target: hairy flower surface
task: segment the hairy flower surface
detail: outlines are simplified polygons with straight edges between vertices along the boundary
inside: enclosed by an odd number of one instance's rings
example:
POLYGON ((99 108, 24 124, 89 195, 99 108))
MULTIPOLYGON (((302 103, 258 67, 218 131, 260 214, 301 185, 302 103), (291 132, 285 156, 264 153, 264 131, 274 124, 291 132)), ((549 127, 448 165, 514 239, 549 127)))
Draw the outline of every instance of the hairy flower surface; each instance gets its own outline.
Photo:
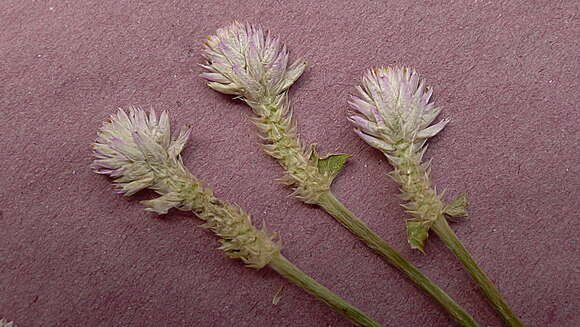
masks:
POLYGON ((357 134, 370 145, 387 154, 409 144, 417 144, 419 148, 427 138, 434 136, 442 130, 449 120, 442 120, 435 125, 429 126, 436 118, 441 111, 430 100, 432 91, 418 75, 415 71, 408 68, 396 68, 384 67, 382 68, 369 70, 363 78, 361 86, 357 86, 358 96, 353 96, 350 102, 351 107, 359 113, 348 117, 356 129, 357 134))
POLYGON ((208 71, 200 75, 209 81, 208 86, 221 93, 236 95, 252 108, 257 117, 253 120, 266 143, 264 147, 265 152, 278 160, 287 173, 281 181, 286 184, 294 187, 294 196, 307 203, 317 203, 321 195, 328 191, 337 172, 321 169, 325 162, 332 161, 334 167, 342 167, 348 155, 333 155, 319 159, 312 145, 307 151, 298 138, 293 121, 286 91, 302 74, 306 65, 302 59, 290 64, 287 48, 277 38, 263 32, 260 27, 235 22, 231 25, 220 29, 205 42, 205 51, 204 56, 208 62, 202 66, 208 71))
POLYGON ((216 34, 209 37, 205 43, 204 57, 208 60, 203 67, 209 71, 201 75, 209 81, 208 86, 219 92, 227 94, 238 95, 251 102, 259 102, 264 99, 277 96, 286 90, 298 79, 305 69, 306 63, 302 60, 298 60, 290 64, 286 47, 282 45, 278 38, 263 32, 261 27, 235 22, 229 26, 217 30, 216 34))
POLYGON ((249 215, 238 207, 214 197, 212 191, 202 186, 200 181, 184 167, 180 154, 189 137, 191 128, 183 129, 176 139, 171 138, 168 114, 164 111, 158 119, 153 110, 148 114, 140 109, 130 108, 128 113, 121 109, 104 124, 93 147, 96 159, 91 166, 96 173, 109 175, 114 178, 118 192, 130 195, 147 188, 157 191, 160 197, 142 202, 148 211, 164 214, 171 208, 194 212, 198 217, 206 222, 205 227, 209 228, 221 237, 222 248, 230 257, 239 258, 251 267, 260 268, 268 264, 274 254, 279 253, 281 245, 274 234, 264 229, 257 229, 252 223, 249 215))
POLYGON ((355 132, 367 143, 383 152, 395 169, 389 174, 401 187, 403 199, 409 202, 402 206, 415 218, 407 221, 408 240, 412 247, 422 251, 424 242, 434 221, 445 214, 454 217, 466 216, 467 201, 462 196, 446 207, 443 203, 442 198, 432 186, 429 174, 429 163, 422 164, 422 157, 426 149, 426 140, 440 132, 447 124, 449 120, 442 120, 435 124, 431 125, 441 111, 430 100, 432 91, 413 69, 405 68, 388 68, 370 69, 363 78, 362 85, 357 87, 358 96, 353 96, 349 103, 356 113, 348 118, 355 127, 355 132))
POLYGON ((129 196, 145 188, 153 188, 161 194, 167 194, 178 187, 176 177, 187 177, 188 173, 183 168, 179 154, 182 150, 189 137, 191 129, 182 130, 177 139, 171 141, 169 120, 167 113, 163 112, 158 120, 154 110, 147 114, 141 109, 130 108, 127 114, 124 110, 119 110, 109 121, 105 122, 98 134, 97 142, 92 145, 96 158, 91 167, 96 173, 109 175, 115 178, 116 187, 118 192, 129 196), (161 174, 168 173, 168 169, 176 170, 171 176, 161 174))

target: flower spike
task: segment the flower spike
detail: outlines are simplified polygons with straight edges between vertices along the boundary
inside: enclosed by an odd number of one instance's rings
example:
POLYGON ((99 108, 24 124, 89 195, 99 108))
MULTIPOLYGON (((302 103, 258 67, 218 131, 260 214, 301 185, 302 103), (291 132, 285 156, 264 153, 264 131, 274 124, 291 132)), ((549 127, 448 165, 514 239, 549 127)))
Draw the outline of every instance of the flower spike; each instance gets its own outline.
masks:
POLYGON ((248 267, 259 269, 268 266, 356 324, 362 326, 379 327, 380 325, 362 312, 311 278, 291 263, 280 253, 281 243, 276 234, 269 231, 264 227, 258 228, 254 226, 248 213, 236 206, 215 197, 210 189, 203 187, 200 181, 189 172, 183 164, 180 154, 190 135, 191 127, 181 131, 176 139, 171 138, 169 121, 167 113, 163 112, 158 120, 154 111, 148 114, 137 108, 130 108, 128 113, 121 109, 108 121, 103 124, 96 143, 92 145, 96 159, 91 166, 96 173, 108 175, 114 178, 118 192, 129 196, 147 187, 161 195, 154 199, 142 201, 148 211, 165 214, 172 208, 193 212, 206 223, 202 226, 213 231, 220 239, 220 247, 229 257, 242 260, 248 267))
MULTIPOLYGON (((357 88, 358 96, 354 96, 349 103, 356 113, 348 117, 356 132, 365 142, 383 152, 395 169, 389 175, 400 184, 403 193, 402 197, 409 201, 404 207, 413 218, 407 221, 408 241, 412 247, 423 252, 424 242, 434 221, 445 212, 441 198, 431 186, 428 165, 422 164, 421 159, 427 147, 426 143, 427 139, 436 135, 446 126, 448 120, 442 120, 430 126, 441 111, 431 102, 432 88, 425 85, 425 81, 421 79, 414 69, 403 67, 384 67, 379 69, 371 69, 364 75, 361 86, 357 88)), ((467 205, 466 201, 462 204, 467 205)))
POLYGON ((222 248, 228 256, 241 259, 250 267, 258 269, 264 267, 280 250, 281 244, 274 233, 254 227, 249 215, 238 207, 229 204, 214 197, 212 191, 201 186, 201 182, 184 167, 180 154, 191 132, 191 127, 181 131, 176 139, 171 138, 169 121, 167 113, 163 112, 158 121, 154 110, 148 114, 137 108, 130 108, 128 113, 121 109, 111 117, 110 121, 105 122, 93 147, 96 159, 91 166, 96 173, 109 175, 115 179, 115 186, 118 192, 129 196, 148 187, 156 192, 161 196, 151 200, 142 201, 148 211, 165 214, 172 208, 186 211, 193 210, 202 220, 206 221, 205 227, 209 228, 222 238, 222 248))
MULTIPOLYGON (((304 202, 314 204, 330 187, 336 171, 322 171, 311 154, 307 152, 306 147, 299 141, 295 128, 286 91, 303 73, 306 64, 302 58, 289 64, 288 50, 277 38, 263 32, 260 27, 235 22, 229 26, 217 30, 216 34, 209 37, 204 44, 204 56, 208 63, 201 65, 208 71, 200 75, 209 81, 208 86, 221 93, 235 95, 247 103, 258 117, 253 120, 267 144, 263 147, 266 153, 277 159, 286 170, 286 174, 281 180, 285 184, 295 187, 293 195, 304 202)), ((349 155, 337 154, 320 159, 336 162, 336 167, 341 169, 349 155)))
POLYGON ((450 122, 444 119, 435 124, 431 125, 441 111, 431 101, 432 91, 413 69, 403 67, 370 69, 362 79, 362 85, 356 88, 358 93, 349 103, 356 112, 347 119, 354 125, 356 133, 368 144, 384 153, 394 169, 389 176, 401 186, 401 198, 408 202, 401 205, 412 218, 406 221, 408 243, 411 247, 423 252, 425 242, 431 229, 437 234, 456 255, 494 306, 510 326, 521 326, 521 322, 511 311, 499 292, 463 246, 447 223, 447 219, 467 216, 468 202, 464 194, 446 206, 443 202, 443 194, 437 194, 436 188, 432 186, 430 175, 430 162, 422 163, 422 157, 427 148, 426 143, 428 139, 436 135, 450 122))

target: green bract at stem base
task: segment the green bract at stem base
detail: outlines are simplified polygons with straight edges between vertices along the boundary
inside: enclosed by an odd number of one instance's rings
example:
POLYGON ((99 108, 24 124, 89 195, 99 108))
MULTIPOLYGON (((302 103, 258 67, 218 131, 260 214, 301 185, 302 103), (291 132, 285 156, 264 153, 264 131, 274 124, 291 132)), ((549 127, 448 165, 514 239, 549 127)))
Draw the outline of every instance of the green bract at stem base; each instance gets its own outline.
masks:
POLYGON ((372 327, 380 327, 381 325, 353 306, 338 296, 333 293, 325 287, 311 278, 305 273, 280 254, 273 257, 268 265, 274 270, 282 276, 303 289, 331 308, 331 309, 347 318, 357 326, 372 327))
POLYGON ((338 221, 367 245, 374 250, 383 258, 402 272, 440 304, 454 319, 463 326, 480 326, 469 313, 468 313, 440 288, 436 285, 418 269, 391 247, 351 212, 330 192, 327 192, 320 197, 318 204, 323 208, 338 221))
POLYGON ((460 261, 467 270, 473 279, 482 291, 489 301, 496 309, 508 326, 517 327, 523 327, 522 323, 512 311, 501 295, 499 291, 475 261, 467 249, 463 245, 449 225, 445 217, 441 216, 434 221, 432 228, 435 232, 460 261))
POLYGON ((398 149, 386 154, 391 164, 395 169, 388 174, 401 186, 403 198, 409 202, 402 205, 413 218, 406 221, 408 240, 412 248, 417 249, 423 252, 424 243, 429 234, 429 230, 433 229, 464 266, 492 305, 508 325, 514 327, 520 327, 522 324, 503 299, 499 291, 485 274, 462 244, 450 227, 447 221, 447 217, 458 219, 468 215, 466 208, 468 204, 465 194, 460 196, 446 206, 443 202, 443 194, 438 194, 432 185, 429 172, 429 163, 422 163, 421 159, 425 149, 417 148, 412 142, 398 143, 398 149))

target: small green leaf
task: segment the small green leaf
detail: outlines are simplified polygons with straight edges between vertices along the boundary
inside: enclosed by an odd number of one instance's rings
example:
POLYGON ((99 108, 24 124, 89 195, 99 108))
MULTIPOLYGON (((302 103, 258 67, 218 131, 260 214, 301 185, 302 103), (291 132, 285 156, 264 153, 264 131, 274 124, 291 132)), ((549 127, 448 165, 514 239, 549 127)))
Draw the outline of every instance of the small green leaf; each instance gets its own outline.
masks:
POLYGON ((322 173, 327 174, 332 178, 336 177, 340 173, 344 167, 346 162, 352 155, 344 154, 330 154, 323 158, 319 158, 317 163, 319 171, 322 173))
POLYGON ((429 229, 431 228, 432 222, 430 221, 406 220, 406 225, 408 241, 412 249, 417 249, 423 253, 426 253, 423 251, 424 247, 424 243, 428 236, 429 229))
POLYGON ((332 178, 336 177, 341 171, 343 169, 346 162, 352 155, 344 154, 331 154, 321 158, 318 154, 316 150, 317 145, 312 143, 309 155, 309 160, 317 166, 320 173, 329 175, 332 178))
POLYGON ((316 165, 320 173, 326 175, 330 176, 332 179, 338 175, 344 167, 346 162, 352 155, 344 154, 331 154, 321 158, 318 154, 316 150, 317 145, 312 143, 309 155, 309 160, 315 165, 316 165))
POLYGON ((466 209, 469 204, 465 194, 463 194, 453 201, 447 205, 444 209, 444 214, 445 214, 451 217, 456 218, 464 217, 468 216, 468 213, 466 209))

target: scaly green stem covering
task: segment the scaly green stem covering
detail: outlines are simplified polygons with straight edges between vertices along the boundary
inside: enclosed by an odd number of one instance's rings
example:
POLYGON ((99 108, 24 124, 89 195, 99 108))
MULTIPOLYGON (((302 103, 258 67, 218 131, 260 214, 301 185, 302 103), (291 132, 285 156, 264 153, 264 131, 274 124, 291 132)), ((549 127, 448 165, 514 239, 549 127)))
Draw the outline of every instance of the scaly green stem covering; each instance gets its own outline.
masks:
POLYGON ((401 143, 390 157, 391 163, 396 169, 389 174, 401 185, 402 197, 410 202, 403 205, 415 219, 407 221, 410 242, 413 246, 414 241, 420 242, 416 247, 422 251, 424 238, 426 238, 428 229, 431 228, 438 235, 464 266, 487 298, 509 326, 519 327, 523 325, 514 314, 491 281, 477 264, 468 251, 462 244, 447 222, 446 215, 458 218, 467 214, 465 210, 466 202, 463 198, 449 206, 445 206, 441 198, 431 186, 430 176, 427 164, 421 164, 421 154, 414 151, 412 145, 401 143))
POLYGON ((263 140, 268 143, 263 145, 265 152, 277 159, 287 174, 280 181, 295 188, 294 196, 307 203, 316 204, 323 193, 329 190, 334 176, 331 172, 321 172, 318 166, 319 161, 314 146, 307 155, 297 136, 287 105, 286 95, 278 97, 278 102, 270 101, 263 104, 250 104, 258 116, 254 121, 261 133, 263 140))

